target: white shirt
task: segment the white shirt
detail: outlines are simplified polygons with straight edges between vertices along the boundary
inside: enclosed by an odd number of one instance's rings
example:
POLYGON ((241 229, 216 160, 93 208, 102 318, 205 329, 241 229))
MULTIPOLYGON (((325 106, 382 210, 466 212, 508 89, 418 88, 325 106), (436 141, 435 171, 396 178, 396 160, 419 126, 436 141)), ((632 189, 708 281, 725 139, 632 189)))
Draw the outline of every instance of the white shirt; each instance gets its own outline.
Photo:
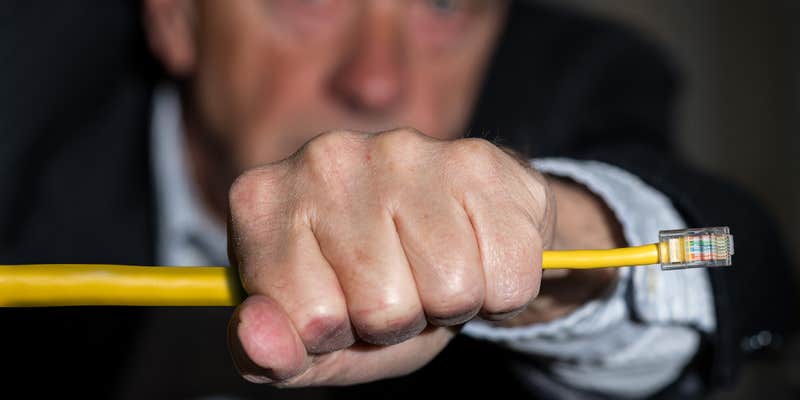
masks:
MULTIPOLYGON (((620 397, 640 397, 654 393, 673 381, 699 348, 700 331, 711 333, 715 328, 712 292, 705 269, 662 271, 658 266, 621 268, 618 283, 602 297, 588 302, 566 316, 550 322, 522 327, 502 328, 477 319, 466 324, 461 332, 474 338, 492 341, 532 357, 544 356, 556 360, 550 364, 549 373, 557 380, 571 386, 620 397)), ((157 222, 156 255, 160 265, 227 265, 225 227, 215 221, 200 199, 199 193, 187 170, 185 138, 182 131, 179 98, 174 89, 162 85, 155 93, 151 129, 151 157, 155 175, 157 222)), ((584 185, 605 201, 621 223, 626 240, 632 246, 657 242, 659 230, 684 228, 685 224, 667 197, 624 170, 601 162, 564 159, 538 159, 531 162, 539 171, 570 178, 584 185)), ((521 380, 531 385, 543 385, 541 374, 521 363, 515 370, 521 380)))

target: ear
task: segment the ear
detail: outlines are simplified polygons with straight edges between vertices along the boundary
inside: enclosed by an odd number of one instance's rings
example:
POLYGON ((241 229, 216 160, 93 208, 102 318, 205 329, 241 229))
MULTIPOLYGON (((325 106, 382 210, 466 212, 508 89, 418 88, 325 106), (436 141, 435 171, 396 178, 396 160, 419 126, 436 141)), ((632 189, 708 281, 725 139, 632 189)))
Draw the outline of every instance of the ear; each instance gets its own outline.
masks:
POLYGON ((196 3, 192 0, 145 0, 143 4, 143 22, 151 50, 162 63, 166 70, 176 77, 185 77, 193 72, 196 53, 195 21, 196 13, 194 8, 196 3))

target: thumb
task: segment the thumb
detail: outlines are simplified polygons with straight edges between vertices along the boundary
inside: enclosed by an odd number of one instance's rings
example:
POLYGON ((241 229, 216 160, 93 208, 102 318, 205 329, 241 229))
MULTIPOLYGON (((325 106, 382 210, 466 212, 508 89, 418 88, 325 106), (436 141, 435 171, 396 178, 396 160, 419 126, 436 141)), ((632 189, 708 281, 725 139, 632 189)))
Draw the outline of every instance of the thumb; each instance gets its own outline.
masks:
POLYGON ((234 364, 244 379, 256 383, 269 383, 282 381, 298 375, 307 368, 307 354, 303 343, 288 317, 278 303, 263 295, 252 295, 239 305, 231 318, 228 329, 228 340, 229 348, 234 364))
POLYGON ((422 333, 406 341, 391 346, 381 346, 359 342, 346 349, 314 357, 307 370, 297 377, 276 383, 282 387, 297 387, 331 385, 352 385, 409 374, 427 364, 442 350, 457 333, 460 327, 442 327, 428 326, 422 333))
POLYGON ((430 326, 417 336, 406 341, 392 346, 380 346, 358 343, 348 348, 321 355, 308 355, 300 338, 288 317, 279 305, 267 296, 253 294, 238 307, 229 324, 229 349, 235 365, 244 379, 256 383, 268 383, 282 387, 294 387, 355 384, 408 374, 425 365, 442 350, 457 333, 460 327, 440 327, 430 326))

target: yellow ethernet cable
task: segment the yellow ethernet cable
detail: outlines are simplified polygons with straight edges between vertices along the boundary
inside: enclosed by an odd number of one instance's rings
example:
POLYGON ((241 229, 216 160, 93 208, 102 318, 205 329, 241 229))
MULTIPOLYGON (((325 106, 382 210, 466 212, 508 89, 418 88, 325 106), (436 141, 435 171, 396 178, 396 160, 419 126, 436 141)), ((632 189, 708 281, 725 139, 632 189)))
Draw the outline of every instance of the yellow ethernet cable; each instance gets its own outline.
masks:
MULTIPOLYGON (((100 306, 105 305, 128 306, 235 306, 246 297, 234 268, 220 267, 167 267, 73 264, 27 265, 0 266, 0 307, 100 306)), ((658 243, 641 246, 606 250, 586 250, 544 251, 543 256, 543 269, 586 269, 660 264, 664 270, 704 267, 729 266, 734 253, 732 236, 727 227, 660 231, 658 243)))

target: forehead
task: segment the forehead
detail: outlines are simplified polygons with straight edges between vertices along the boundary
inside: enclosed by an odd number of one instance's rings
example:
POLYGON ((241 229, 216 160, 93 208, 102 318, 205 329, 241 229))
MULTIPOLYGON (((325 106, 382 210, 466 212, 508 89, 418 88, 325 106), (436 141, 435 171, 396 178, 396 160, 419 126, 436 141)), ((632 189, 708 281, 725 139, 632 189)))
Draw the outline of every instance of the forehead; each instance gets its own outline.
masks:
POLYGON ((280 22, 288 22, 298 19, 319 18, 315 23, 327 23, 334 22, 336 18, 347 17, 362 19, 392 15, 397 16, 401 15, 407 19, 422 16, 423 11, 442 19, 453 18, 464 15, 474 15, 489 14, 494 11, 501 11, 506 9, 511 0, 241 0, 234 2, 204 1, 198 3, 201 19, 218 19, 233 15, 255 19, 267 17, 278 17, 280 22))

